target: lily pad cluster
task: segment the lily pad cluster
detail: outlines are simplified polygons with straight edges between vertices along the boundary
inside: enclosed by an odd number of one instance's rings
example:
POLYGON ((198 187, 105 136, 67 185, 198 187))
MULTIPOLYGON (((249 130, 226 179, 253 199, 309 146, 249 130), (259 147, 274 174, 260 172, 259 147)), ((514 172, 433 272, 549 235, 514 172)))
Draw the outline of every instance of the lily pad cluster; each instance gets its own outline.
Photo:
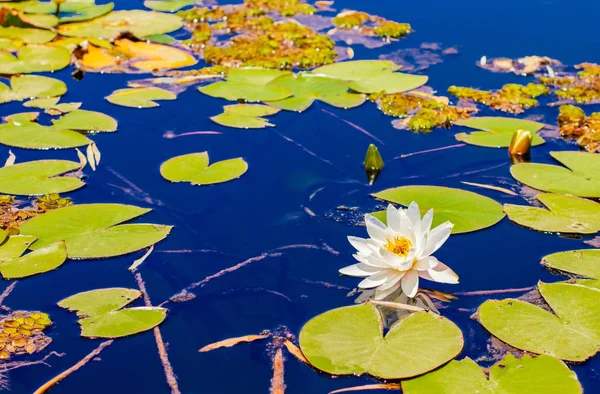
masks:
POLYGON ((53 324, 48 314, 36 311, 14 311, 0 319, 0 360, 7 360, 16 355, 32 354, 43 350, 53 340, 44 334, 44 330, 53 324))
POLYGON ((477 103, 483 104, 494 109, 514 114, 519 114, 524 112, 525 110, 540 105, 536 98, 543 95, 549 94, 550 90, 545 86, 541 84, 528 83, 528 85, 510 84, 505 85, 500 89, 496 91, 487 91, 466 87, 451 86, 447 92, 461 99, 470 100, 477 103))
POLYGON ((572 139, 576 139, 576 143, 588 152, 593 152, 600 153, 600 112, 595 112, 587 116, 581 108, 571 105, 563 105, 559 107, 558 124, 560 128, 560 134, 565 138, 572 139))

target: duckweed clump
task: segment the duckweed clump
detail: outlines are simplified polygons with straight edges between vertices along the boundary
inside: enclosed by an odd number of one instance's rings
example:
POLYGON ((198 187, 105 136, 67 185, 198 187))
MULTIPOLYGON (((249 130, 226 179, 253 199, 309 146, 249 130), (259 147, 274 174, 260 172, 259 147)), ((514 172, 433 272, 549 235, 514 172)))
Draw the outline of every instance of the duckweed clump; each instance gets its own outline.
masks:
POLYGON ((501 111, 516 114, 522 113, 525 110, 540 105, 536 98, 542 95, 550 94, 550 90, 542 84, 529 83, 528 85, 510 84, 504 85, 500 90, 494 91, 487 91, 464 87, 451 86, 448 90, 449 93, 461 99, 468 99, 501 111))
POLYGON ((412 32, 410 24, 391 21, 381 17, 370 15, 364 12, 352 11, 347 11, 338 14, 332 21, 337 28, 344 30, 357 30, 360 34, 368 36, 378 36, 385 39, 404 37, 412 32))
POLYGON ((404 23, 400 23, 392 21, 386 21, 374 28, 374 32, 379 36, 386 39, 393 38, 400 38, 405 36, 411 33, 411 28, 410 24, 404 23))
POLYGON ((193 50, 203 54, 206 62, 213 65, 221 65, 231 67, 249 66, 276 69, 290 69, 294 67, 306 69, 333 63, 338 54, 334 49, 335 43, 330 38, 294 21, 276 21, 265 14, 274 12, 284 15, 294 15, 298 13, 312 14, 315 10, 306 8, 306 4, 295 1, 280 2, 269 0, 247 0, 243 5, 234 7, 195 8, 178 13, 187 22, 187 26, 192 32, 192 38, 183 42, 193 50), (217 44, 211 38, 223 35, 233 35, 226 45, 217 44))
POLYGON ((600 65, 592 63, 583 63, 575 66, 576 69, 583 69, 574 76, 556 77, 544 77, 540 78, 540 82, 544 85, 557 88, 555 93, 556 97, 566 100, 571 100, 579 104, 593 103, 600 100, 600 65))
POLYGON ((561 135, 565 138, 576 138, 578 143, 581 147, 589 152, 600 152, 600 112, 593 113, 588 117, 581 108, 571 105, 564 105, 559 107, 558 123, 561 135))
POLYGON ((334 17, 332 21, 335 26, 341 29, 356 29, 363 25, 371 19, 370 15, 364 12, 351 11, 341 13, 334 17))
POLYGON ((0 360, 5 360, 9 359, 14 355, 31 354, 40 351, 48 345, 52 340, 42 332, 53 323, 48 314, 39 312, 15 311, 9 315, 2 318, 0 322, 0 360))
POLYGON ((378 107, 384 114, 400 118, 408 118, 406 125, 412 132, 430 132, 436 127, 440 127, 449 128, 455 120, 468 118, 475 110, 471 108, 461 108, 448 105, 433 96, 427 98, 410 94, 400 93, 394 94, 374 94, 370 95, 369 100, 378 102, 378 107))

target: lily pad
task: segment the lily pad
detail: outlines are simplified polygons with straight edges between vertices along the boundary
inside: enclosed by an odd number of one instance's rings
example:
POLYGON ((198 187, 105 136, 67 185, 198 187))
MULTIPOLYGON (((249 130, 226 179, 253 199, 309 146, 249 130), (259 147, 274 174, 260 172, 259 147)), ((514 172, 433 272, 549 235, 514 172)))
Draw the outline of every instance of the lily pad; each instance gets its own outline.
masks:
POLYGON ((486 301, 479 308, 479 321, 494 336, 516 348, 538 354, 546 353, 565 360, 577 362, 582 362, 596 354, 600 348, 600 290, 575 284, 559 283, 548 284, 539 283, 537 288, 554 313, 520 300, 512 299, 486 301))
POLYGON ((600 156, 594 153, 567 151, 560 152, 551 152, 551 156, 566 167, 553 165, 534 163, 523 163, 515 165, 511 167, 511 173, 515 179, 529 186, 540 190, 557 193, 570 194, 583 197, 600 197, 600 156))
POLYGON ((157 107, 160 105, 154 101, 159 100, 174 100, 178 97, 176 94, 160 88, 146 87, 148 88, 129 88, 116 90, 111 95, 106 97, 106 98, 110 103, 122 106, 136 108, 144 108, 157 107))
POLYGON ((211 117, 210 119, 219 124, 227 127, 248 129, 249 128, 264 128, 268 126, 275 126, 260 116, 268 116, 279 112, 279 109, 267 105, 251 104, 224 105, 224 113, 211 117))
POLYGON ((62 160, 39 160, 11 165, 11 166, 0 168, 0 192, 7 194, 18 195, 41 195, 55 193, 63 193, 79 189, 85 185, 83 181, 75 177, 62 175, 80 169, 81 163, 62 160))
POLYGON ((563 233, 593 234, 600 231, 600 204, 596 202, 589 200, 572 196, 547 193, 549 194, 540 194, 535 197, 549 209, 536 207, 505 204, 504 209, 510 220, 520 225, 540 231, 563 233))
POLYGON ((401 67, 391 61, 385 60, 358 60, 354 61, 350 61, 340 62, 322 66, 312 70, 313 73, 325 75, 334 78, 350 81, 355 81, 366 80, 379 77, 383 74, 389 74, 401 68, 401 67))
POLYGON ((365 100, 365 95, 348 92, 348 87, 346 82, 341 80, 307 73, 301 73, 296 75, 285 75, 277 78, 270 82, 268 86, 276 86, 286 88, 293 92, 293 96, 279 101, 271 101, 267 104, 286 110, 302 112, 310 107, 315 100, 319 100, 335 107, 344 108, 353 108, 362 105, 365 100))
POLYGON ((62 36, 89 37, 111 40, 117 38, 120 34, 128 32, 138 37, 141 37, 158 34, 169 33, 182 28, 182 22, 181 18, 175 15, 152 11, 134 10, 128 11, 115 11, 101 17, 84 22, 70 23, 59 26, 58 31, 62 36))
POLYGON ((246 172, 248 168, 247 164, 241 157, 222 161, 209 165, 209 159, 208 152, 202 152, 183 155, 172 158, 164 162, 160 168, 161 175, 166 179, 172 182, 189 182, 195 185, 206 185, 226 182, 238 178, 246 172))
POLYGON ((64 240, 67 247, 68 257, 73 258, 104 258, 122 255, 140 250, 150 246, 164 239, 169 233, 172 227, 154 224, 120 224, 149 212, 150 209, 118 204, 81 204, 53 210, 28 220, 19 227, 21 234, 26 235, 35 235, 39 239, 29 248, 36 250, 59 240, 64 240))
POLYGON ((367 79, 363 79, 356 81, 351 81, 348 85, 352 90, 363 93, 378 93, 383 92, 390 94, 405 92, 416 89, 426 84, 428 80, 428 76, 399 73, 386 73, 376 77, 367 79))
POLYGON ((64 241, 59 241, 17 258, 7 261, 0 262, 0 272, 5 279, 22 278, 50 271, 58 267, 64 263, 67 257, 66 247, 64 241))
POLYGON ((575 283, 600 289, 600 249, 587 249, 585 250, 577 250, 561 252, 548 255, 543 258, 541 263, 546 267, 566 272, 571 274, 585 277, 591 279, 578 279, 575 283))
POLYGON ((534 358, 525 354, 520 360, 509 353, 504 358, 489 369, 489 378, 484 372, 472 359, 466 358, 460 361, 452 361, 440 369, 420 377, 402 382, 403 394, 464 394, 468 393, 493 394, 582 394, 582 388, 575 373, 571 370, 560 360, 548 355, 541 355, 534 358))
POLYGON ((0 247, 0 264, 4 263, 16 258, 20 257, 31 244, 36 240, 36 236, 24 235, 12 235, 3 241, 0 247))
POLYGON ((231 100, 243 99, 249 102, 264 101, 273 101, 285 99, 294 93, 289 89, 284 87, 268 84, 276 78, 287 75, 291 75, 291 73, 286 71, 249 68, 244 69, 230 69, 225 81, 220 81, 198 88, 199 91, 209 96, 231 100))
MULTIPOLYGON (((413 201, 417 202, 422 214, 431 209, 435 210, 432 226, 436 226, 448 220, 454 224, 452 232, 455 234, 476 231, 492 226, 501 220, 504 216, 501 205, 494 200, 478 194, 464 190, 452 188, 433 186, 405 186, 385 190, 372 195, 373 197, 390 202, 407 206, 413 201)), ((385 222, 385 212, 376 212, 374 216, 385 222)))
POLYGON ((425 312, 417 312, 401 320, 390 329, 384 337, 382 330, 383 324, 379 311, 371 303, 354 306, 344 307, 328 311, 312 319, 302 328, 299 339, 301 350, 310 363, 316 368, 328 373, 336 375, 354 374, 359 375, 367 373, 374 376, 387 379, 399 379, 420 375, 436 368, 457 356, 463 348, 463 337, 459 328, 452 322, 446 318, 425 312))
POLYGON ((68 66, 71 61, 71 56, 68 50, 60 47, 44 45, 28 45, 18 49, 16 56, 9 52, 4 51, 0 51, 0 74, 18 74, 38 72, 47 72, 60 70, 68 66))
POLYGON ((77 110, 68 113, 57 120, 52 120, 53 127, 61 130, 65 130, 69 129, 74 130, 78 130, 92 132, 114 132, 117 128, 117 122, 114 118, 99 112, 83 110, 77 110))
POLYGON ((457 125, 483 130, 469 133, 459 133, 454 136, 458 140, 470 144, 479 146, 499 148, 504 147, 509 147, 513 134, 518 130, 527 130, 531 132, 533 136, 532 141, 532 146, 542 145, 546 141, 538 135, 536 133, 544 127, 544 124, 528 120, 504 117, 473 117, 471 118, 458 120, 454 123, 457 125))
POLYGON ((32 98, 39 98, 59 96, 63 95, 68 91, 65 83, 57 79, 42 76, 30 75, 23 75, 21 76, 13 76, 10 80, 10 87, 0 83, 0 103, 4 103, 12 101, 21 101, 32 98))
POLYGON ((104 338, 116 338, 131 335, 149 330, 157 326, 165 320, 167 309, 159 307, 141 307, 120 309, 142 296, 138 290, 122 288, 108 288, 89 291, 71 296, 59 302, 58 306, 72 311, 76 311, 82 331, 81 335, 85 337, 104 338))
POLYGON ((0 49, 10 51, 16 50, 26 44, 44 44, 53 40, 56 36, 56 32, 54 32, 47 30, 32 28, 23 28, 14 26, 4 27, 0 26, 0 49))
POLYGON ((60 98, 61 97, 49 97, 47 98, 39 98, 28 101, 22 105, 29 108, 49 109, 55 106, 59 102, 60 98))
POLYGON ((28 112, 21 114, 16 114, 6 118, 7 123, 0 125, 0 143, 10 146, 18 147, 28 149, 58 149, 71 148, 89 145, 92 141, 82 134, 76 131, 67 129, 62 129, 52 126, 44 126, 34 122, 37 115, 35 112, 32 118, 28 112))
POLYGON ((143 3, 145 7, 152 9, 156 11, 169 12, 175 12, 189 5, 195 4, 198 1, 194 0, 147 0, 143 3))

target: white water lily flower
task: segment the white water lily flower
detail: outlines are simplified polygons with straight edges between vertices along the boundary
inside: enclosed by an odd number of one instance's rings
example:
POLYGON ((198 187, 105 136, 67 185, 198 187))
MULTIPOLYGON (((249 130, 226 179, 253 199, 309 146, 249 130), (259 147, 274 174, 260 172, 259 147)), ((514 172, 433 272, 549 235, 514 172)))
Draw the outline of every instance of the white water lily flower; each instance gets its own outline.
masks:
POLYGON ((346 275, 367 278, 359 283, 359 287, 364 289, 377 288, 375 298, 382 299, 389 295, 401 287, 403 293, 412 298, 416 295, 419 287, 419 277, 429 280, 442 283, 458 283, 458 277, 455 272, 432 256, 450 236, 453 224, 448 221, 432 229, 433 210, 429 210, 422 218, 417 203, 413 201, 407 209, 396 209, 392 204, 388 205, 386 216, 387 220, 387 226, 373 216, 367 214, 364 219, 370 239, 365 239, 352 236, 348 237, 349 242, 359 251, 353 255, 359 263, 343 268, 339 272, 346 275))

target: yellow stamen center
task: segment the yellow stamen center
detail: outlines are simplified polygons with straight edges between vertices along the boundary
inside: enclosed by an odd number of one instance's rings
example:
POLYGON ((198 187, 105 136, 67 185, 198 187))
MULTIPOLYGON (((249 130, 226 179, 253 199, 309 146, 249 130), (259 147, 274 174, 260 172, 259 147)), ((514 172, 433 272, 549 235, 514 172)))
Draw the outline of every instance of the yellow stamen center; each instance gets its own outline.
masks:
POLYGON ((400 256, 407 256, 412 245, 411 241, 407 238, 397 236, 390 240, 386 244, 382 245, 390 252, 400 256))

